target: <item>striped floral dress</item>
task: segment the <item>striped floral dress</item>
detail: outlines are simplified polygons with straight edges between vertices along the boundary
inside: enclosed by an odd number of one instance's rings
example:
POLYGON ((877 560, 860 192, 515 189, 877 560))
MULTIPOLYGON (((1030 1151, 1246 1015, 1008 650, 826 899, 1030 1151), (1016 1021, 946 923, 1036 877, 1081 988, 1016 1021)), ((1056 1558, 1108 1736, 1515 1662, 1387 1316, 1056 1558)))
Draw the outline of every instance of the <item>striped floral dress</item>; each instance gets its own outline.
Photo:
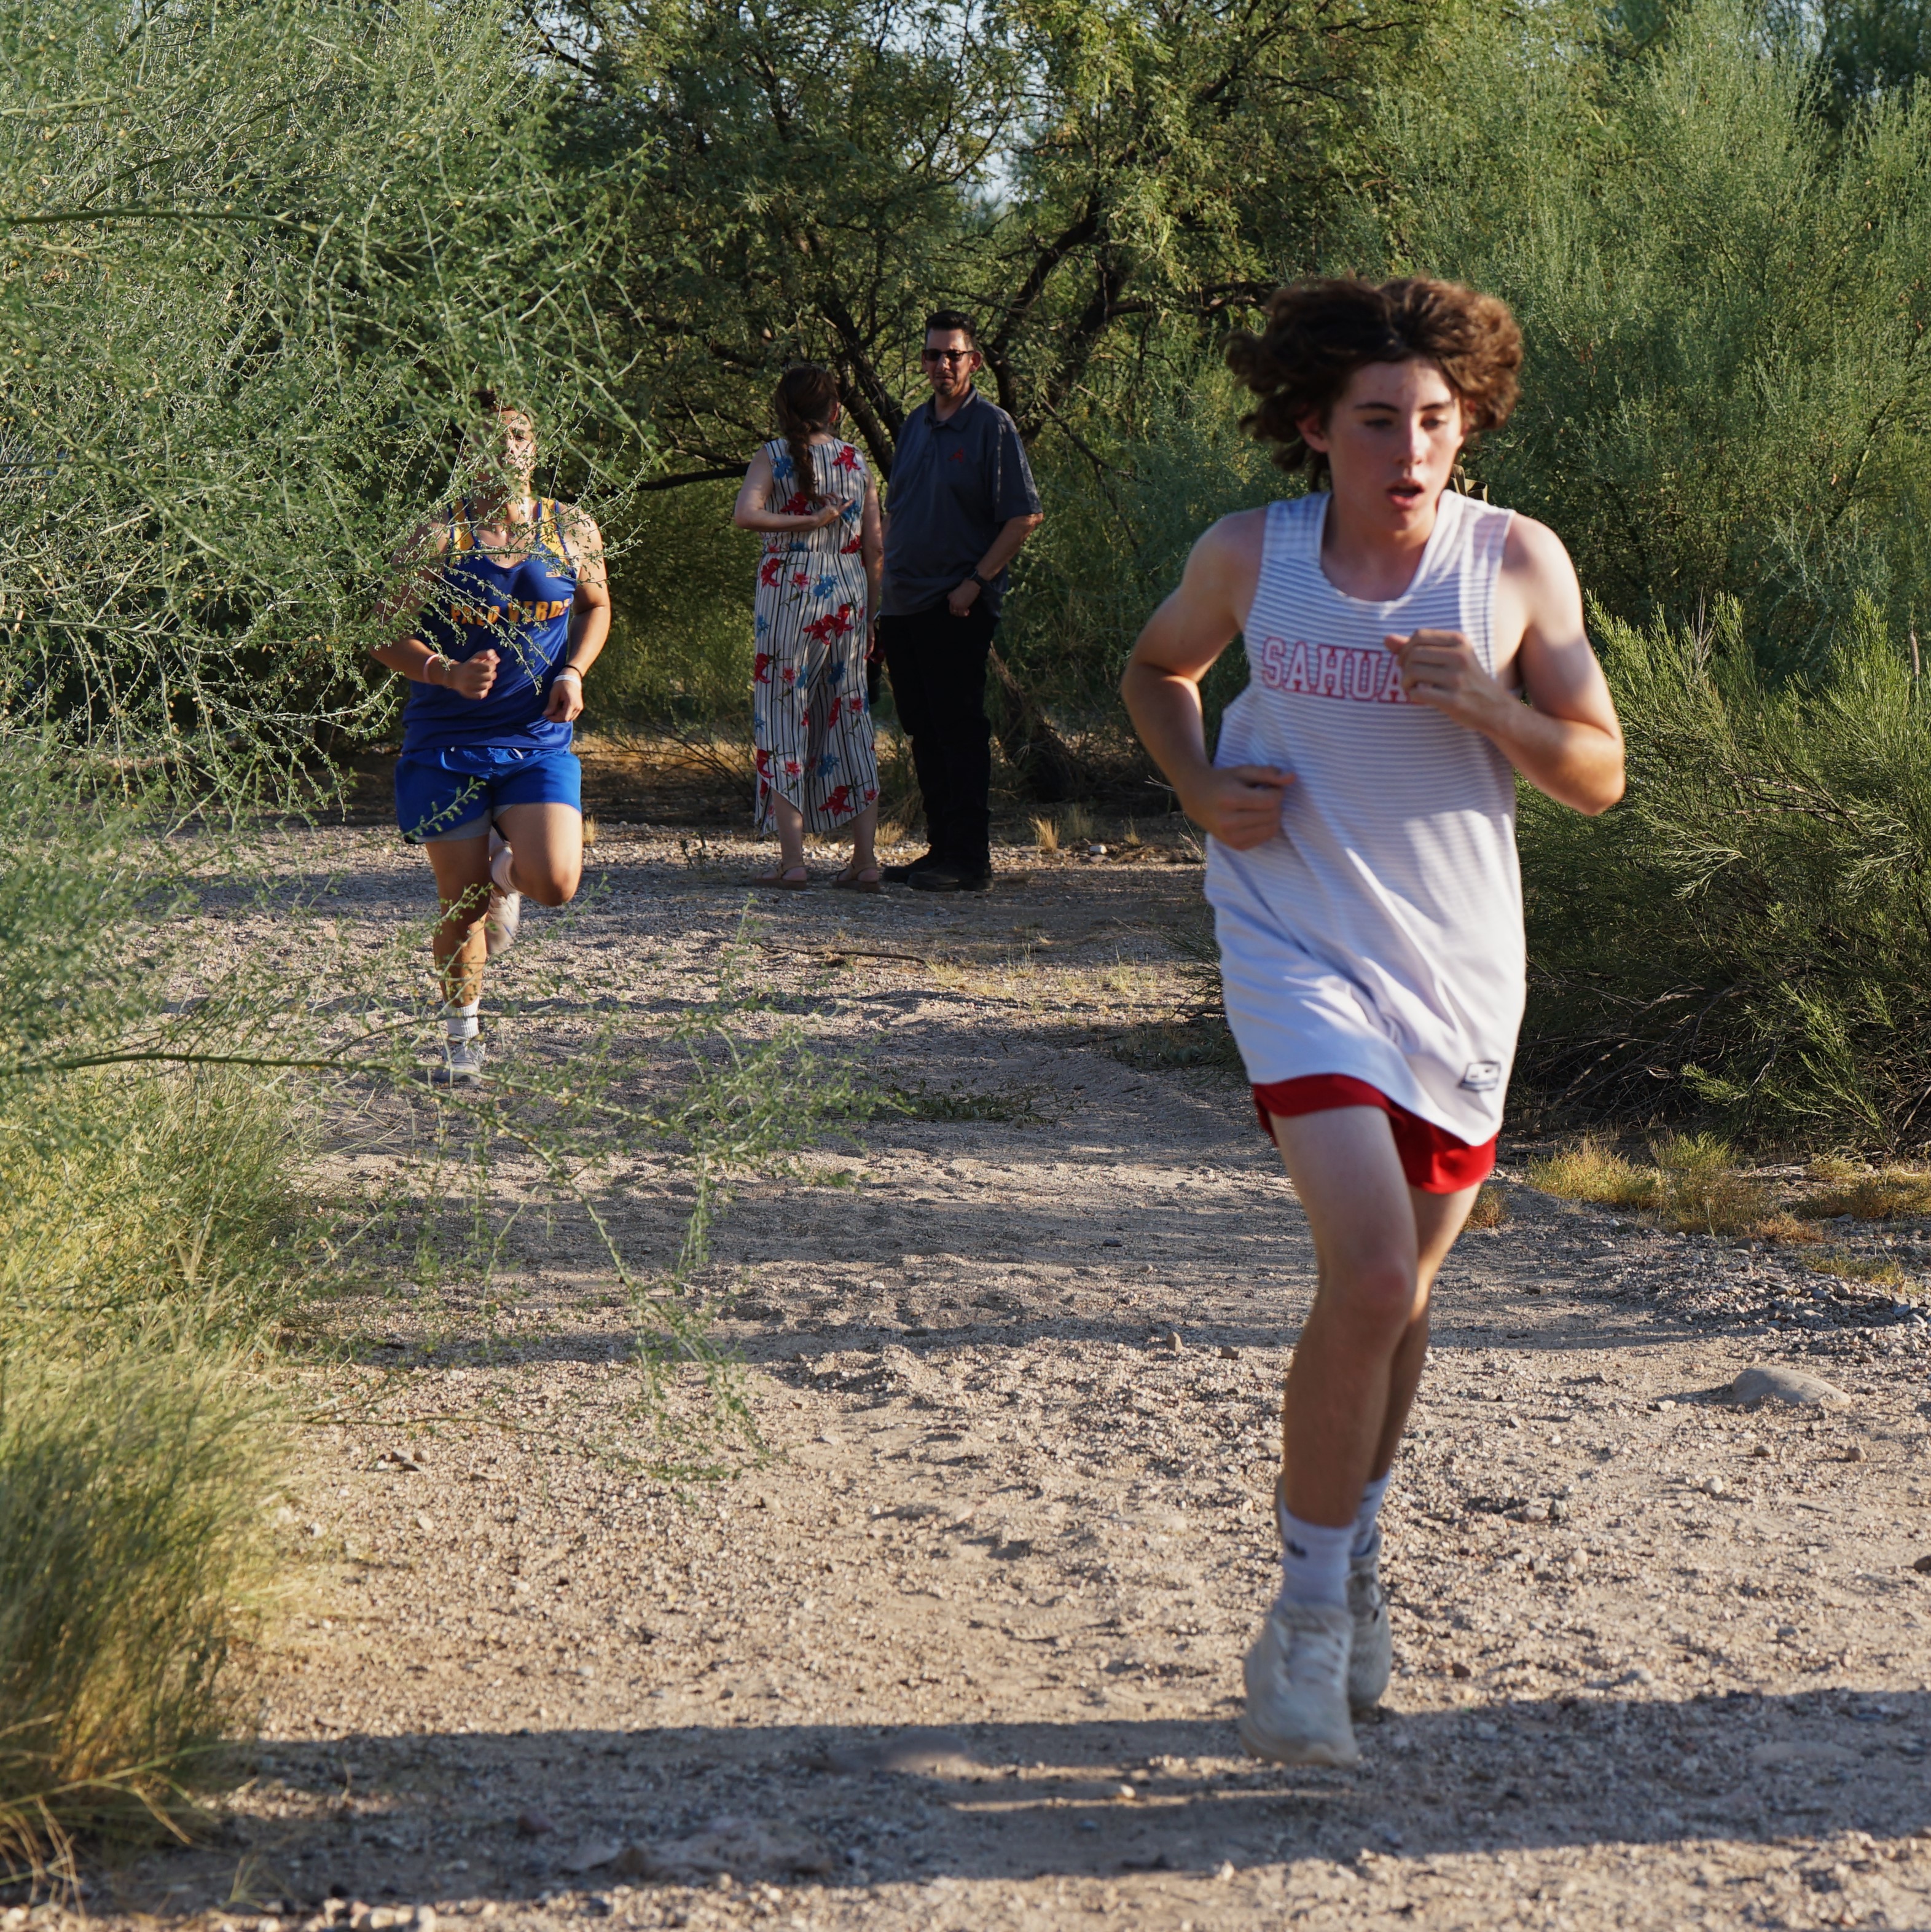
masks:
MULTIPOLYGON (((754 730, 758 830, 770 830, 774 793, 799 808, 808 831, 826 831, 849 822, 877 801, 878 779, 865 678, 868 589, 861 544, 861 519, 868 476, 862 454, 849 442, 812 445, 817 495, 842 505, 839 519, 817 530, 769 534, 758 572, 754 602, 754 730)), ((776 514, 804 514, 811 505, 798 487, 788 446, 781 440, 766 444, 775 483, 765 508, 776 514)))

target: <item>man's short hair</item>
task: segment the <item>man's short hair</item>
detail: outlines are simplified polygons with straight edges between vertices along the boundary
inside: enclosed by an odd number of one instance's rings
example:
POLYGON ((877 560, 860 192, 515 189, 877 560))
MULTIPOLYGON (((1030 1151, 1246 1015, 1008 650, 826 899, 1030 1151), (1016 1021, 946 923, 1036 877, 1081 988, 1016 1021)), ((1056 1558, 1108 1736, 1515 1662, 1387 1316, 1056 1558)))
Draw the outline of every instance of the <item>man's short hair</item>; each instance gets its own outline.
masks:
POLYGON ((928 315, 925 323, 925 334, 935 332, 963 333, 971 347, 976 349, 976 329, 971 319, 962 311, 950 309, 943 309, 928 315))
POLYGON ((1327 473, 1327 458, 1303 442, 1299 424, 1311 415, 1324 422, 1357 371, 1368 364, 1423 360, 1435 363, 1460 400, 1465 429, 1471 436, 1505 422, 1516 404, 1522 352, 1519 327, 1503 301, 1456 284, 1415 277, 1379 284, 1348 278, 1309 280, 1282 288, 1268 301, 1263 332, 1235 337, 1228 348, 1228 362, 1238 378, 1261 400, 1240 424, 1258 439, 1276 443, 1273 460, 1288 472, 1305 469, 1317 485, 1327 473))

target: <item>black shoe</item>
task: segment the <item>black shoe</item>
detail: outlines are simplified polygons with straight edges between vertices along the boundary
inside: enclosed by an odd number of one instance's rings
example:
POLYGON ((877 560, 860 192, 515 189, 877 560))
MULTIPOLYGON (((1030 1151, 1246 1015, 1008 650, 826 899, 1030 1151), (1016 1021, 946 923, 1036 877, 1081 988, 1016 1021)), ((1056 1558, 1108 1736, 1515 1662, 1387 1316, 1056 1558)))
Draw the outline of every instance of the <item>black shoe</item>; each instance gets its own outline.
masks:
POLYGON ((895 884, 913 884, 915 875, 942 864, 936 854, 929 850, 919 859, 904 865, 888 865, 883 868, 881 877, 883 883, 895 884))
POLYGON ((916 870, 907 882, 916 890, 948 892, 983 892, 990 890, 993 879, 991 868, 967 868, 948 861, 916 870))

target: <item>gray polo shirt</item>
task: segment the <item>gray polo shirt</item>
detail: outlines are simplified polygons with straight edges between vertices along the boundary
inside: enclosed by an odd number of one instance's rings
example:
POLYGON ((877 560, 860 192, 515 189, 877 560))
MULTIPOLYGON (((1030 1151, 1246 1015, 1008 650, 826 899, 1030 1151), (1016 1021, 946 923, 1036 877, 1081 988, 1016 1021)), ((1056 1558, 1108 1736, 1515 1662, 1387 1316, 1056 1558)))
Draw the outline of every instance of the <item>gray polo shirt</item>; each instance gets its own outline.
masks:
MULTIPOLYGON (((884 548, 883 615, 906 615, 938 603, 976 566, 1004 524, 1015 517, 1039 513, 1040 502, 1018 433, 1010 416, 973 391, 946 422, 936 420, 930 400, 912 412, 898 436, 887 493, 889 521, 884 548)), ((997 616, 1009 574, 1002 571, 982 594, 981 602, 997 616)))

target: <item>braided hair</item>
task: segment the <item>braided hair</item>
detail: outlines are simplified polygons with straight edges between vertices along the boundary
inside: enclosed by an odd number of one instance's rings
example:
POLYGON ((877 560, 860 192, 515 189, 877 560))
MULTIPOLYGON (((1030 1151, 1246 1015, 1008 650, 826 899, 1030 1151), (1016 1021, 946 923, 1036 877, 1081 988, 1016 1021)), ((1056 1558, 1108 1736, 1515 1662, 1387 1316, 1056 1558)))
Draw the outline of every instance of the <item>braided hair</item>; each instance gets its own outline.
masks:
POLYGON ((795 493, 805 497, 808 509, 817 507, 824 500, 816 488, 817 476, 808 438, 828 427, 840 402, 838 382, 833 372, 817 364, 802 363, 790 366, 781 376, 773 394, 773 407, 779 428, 787 445, 793 465, 795 493))

